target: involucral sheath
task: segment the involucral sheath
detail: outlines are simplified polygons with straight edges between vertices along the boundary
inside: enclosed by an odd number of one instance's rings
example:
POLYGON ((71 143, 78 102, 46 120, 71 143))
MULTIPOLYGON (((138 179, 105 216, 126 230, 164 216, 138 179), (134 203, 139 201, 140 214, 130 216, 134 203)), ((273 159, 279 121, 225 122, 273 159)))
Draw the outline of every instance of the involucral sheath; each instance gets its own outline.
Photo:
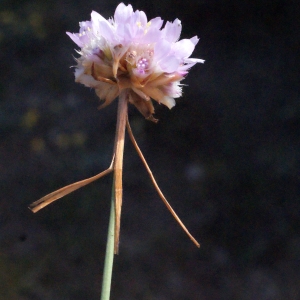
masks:
POLYGON ((116 131, 115 148, 114 178, 115 186, 115 234, 114 253, 118 254, 120 230, 121 209, 122 205, 122 184, 123 162, 124 143, 125 137, 125 132, 127 116, 128 94, 127 90, 123 90, 119 95, 117 123, 116 131))

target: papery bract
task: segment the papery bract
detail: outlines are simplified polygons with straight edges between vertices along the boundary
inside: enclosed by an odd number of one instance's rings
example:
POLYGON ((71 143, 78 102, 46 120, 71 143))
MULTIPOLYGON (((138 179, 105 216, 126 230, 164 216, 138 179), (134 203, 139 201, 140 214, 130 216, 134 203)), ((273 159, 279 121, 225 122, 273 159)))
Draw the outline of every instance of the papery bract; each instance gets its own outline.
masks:
POLYGON ((162 29, 163 20, 159 17, 153 19, 148 22, 146 14, 142 11, 133 11, 132 6, 120 3, 116 9, 114 17, 107 20, 95 11, 91 12, 91 21, 80 22, 80 33, 67 33, 70 37, 81 49, 77 52, 81 55, 77 60, 75 75, 76 81, 93 88, 100 99, 105 101, 103 106, 110 104, 119 94, 121 90, 128 89, 130 102, 135 105, 142 114, 148 119, 156 121, 153 116, 154 109, 151 99, 172 108, 175 104, 174 98, 180 97, 182 93, 180 82, 188 73, 189 68, 198 63, 204 63, 203 59, 189 58, 199 40, 197 36, 190 39, 179 40, 182 28, 180 20, 176 19, 172 22, 167 22, 162 29))

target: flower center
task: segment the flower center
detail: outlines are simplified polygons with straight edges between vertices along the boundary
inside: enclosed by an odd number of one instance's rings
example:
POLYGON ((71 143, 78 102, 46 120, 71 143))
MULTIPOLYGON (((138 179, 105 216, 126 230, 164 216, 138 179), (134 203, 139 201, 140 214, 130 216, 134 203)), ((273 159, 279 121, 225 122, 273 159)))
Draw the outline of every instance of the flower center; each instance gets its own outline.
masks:
POLYGON ((153 55, 153 49, 152 45, 148 44, 149 45, 137 45, 133 47, 127 52, 126 59, 125 59, 129 65, 128 70, 137 76, 137 77, 144 78, 149 75, 150 72, 151 74, 153 55))
POLYGON ((149 62, 147 58, 140 58, 137 63, 137 70, 139 74, 145 74, 145 73, 147 70, 149 66, 149 62))

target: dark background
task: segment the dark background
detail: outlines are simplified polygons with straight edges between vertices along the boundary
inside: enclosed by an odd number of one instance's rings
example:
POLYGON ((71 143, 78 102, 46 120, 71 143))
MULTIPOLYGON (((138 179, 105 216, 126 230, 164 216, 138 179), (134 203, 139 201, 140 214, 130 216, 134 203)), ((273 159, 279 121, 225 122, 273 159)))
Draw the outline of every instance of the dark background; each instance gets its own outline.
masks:
MULTIPOLYGON (((115 259, 111 299, 163 300, 218 299, 267 300, 300 300, 300 217, 299 158, 300 152, 299 129, 300 118, 298 49, 299 45, 299 1, 209 1, 161 0, 156 1, 131 1, 133 8, 145 11, 149 19, 158 16, 170 21, 179 18, 183 25, 182 39, 198 35, 201 39, 192 56, 205 59, 205 64, 193 67, 185 81, 184 94, 172 110, 156 105, 158 124, 147 122, 132 105, 129 110, 131 124, 137 140, 163 192, 191 232, 202 244, 198 250, 185 235, 164 206, 156 193, 142 164, 127 137, 124 159, 124 198, 122 216, 120 253, 115 259)), ((103 110, 97 110, 98 100, 94 91, 74 83, 73 69, 76 46, 64 32, 78 32, 78 22, 90 19, 91 10, 95 10, 107 18, 113 15, 118 1, 2 0, 0 7, 0 180, 0 299, 36 300, 99 299, 100 295, 112 178, 108 176, 58 201, 36 214, 30 212, 26 206, 42 196, 62 186, 93 175, 107 168, 111 159, 114 137, 117 101, 103 110)))

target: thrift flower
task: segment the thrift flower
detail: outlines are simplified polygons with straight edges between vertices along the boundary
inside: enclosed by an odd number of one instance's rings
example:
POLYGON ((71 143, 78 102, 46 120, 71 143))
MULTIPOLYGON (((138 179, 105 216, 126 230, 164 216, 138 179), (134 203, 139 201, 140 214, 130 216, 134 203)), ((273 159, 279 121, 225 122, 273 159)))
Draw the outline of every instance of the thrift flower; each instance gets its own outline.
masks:
POLYGON ((117 6, 114 17, 107 20, 97 13, 93 11, 91 15, 91 21, 80 22, 80 33, 67 33, 70 37, 80 48, 75 74, 76 81, 95 89, 97 96, 105 102, 101 107, 108 105, 119 96, 114 152, 109 168, 94 176, 63 187, 41 198, 30 205, 31 211, 36 212, 53 202, 78 189, 112 172, 114 177, 113 183, 112 208, 111 220, 114 219, 114 235, 109 234, 109 240, 114 239, 114 254, 118 253, 119 243, 121 210, 122 204, 122 191, 123 158, 125 134, 126 127, 130 138, 147 171, 156 190, 166 206, 175 219, 197 247, 201 246, 189 232, 170 205, 161 191, 143 155, 136 142, 129 124, 127 112, 128 102, 133 103, 145 117, 154 122, 158 121, 153 117, 154 111, 152 100, 163 104, 171 109, 175 104, 174 98, 182 96, 181 80, 185 78, 190 68, 197 63, 204 63, 203 59, 189 58, 199 40, 197 36, 187 39, 179 40, 182 28, 180 20, 176 19, 172 22, 167 22, 163 28, 163 21, 159 16, 149 21, 143 11, 133 11, 132 6, 121 3, 117 6))
POLYGON ((151 99, 163 104, 171 109, 175 104, 174 98, 182 96, 182 88, 180 82, 187 75, 190 68, 197 63, 204 63, 203 59, 189 58, 199 40, 197 35, 190 39, 179 40, 182 27, 180 20, 176 19, 172 22, 167 22, 162 29, 163 21, 160 17, 148 21, 145 12, 137 10, 134 12, 132 6, 120 3, 117 7, 113 18, 107 20, 95 11, 91 12, 91 21, 80 22, 80 33, 67 33, 74 42, 81 48, 78 52, 81 56, 77 59, 75 74, 76 81, 93 88, 100 99, 105 101, 101 107, 108 105, 119 95, 122 90, 127 89, 129 102, 135 105, 144 117, 155 122, 158 121, 153 117, 154 109, 151 99))
POLYGON ((29 208, 35 213, 51 203, 100 178, 112 172, 113 178, 111 205, 106 252, 104 266, 101 300, 110 300, 110 295, 114 253, 118 255, 119 247, 123 185, 122 181, 125 134, 126 129, 131 140, 149 175, 153 185, 164 204, 187 235, 197 247, 201 246, 182 222, 169 203, 160 189, 133 135, 128 119, 128 102, 134 104, 146 119, 156 122, 152 100, 163 104, 171 109, 175 104, 174 98, 182 96, 181 80, 187 75, 190 68, 197 63, 204 63, 203 59, 189 58, 199 40, 197 36, 187 39, 179 40, 182 28, 180 20, 176 19, 172 22, 167 22, 163 28, 163 21, 159 16, 149 21, 143 11, 133 11, 132 6, 121 3, 117 6, 114 17, 107 20, 93 10, 90 21, 80 22, 80 33, 67 33, 70 37, 80 48, 75 74, 76 81, 95 89, 97 96, 105 102, 101 107, 108 105, 117 97, 119 98, 114 149, 110 166, 105 170, 94 176, 68 185, 48 194, 31 204, 29 208))

